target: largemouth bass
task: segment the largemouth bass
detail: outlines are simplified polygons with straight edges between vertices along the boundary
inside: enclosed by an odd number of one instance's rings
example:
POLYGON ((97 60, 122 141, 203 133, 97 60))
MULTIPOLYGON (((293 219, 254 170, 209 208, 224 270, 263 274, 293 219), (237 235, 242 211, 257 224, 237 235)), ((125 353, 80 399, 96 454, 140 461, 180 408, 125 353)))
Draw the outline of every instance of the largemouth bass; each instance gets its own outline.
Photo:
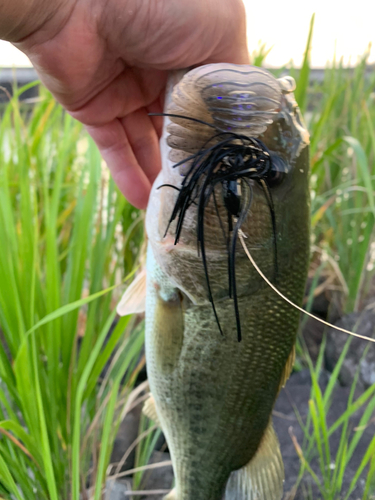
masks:
POLYGON ((146 341, 147 369, 152 396, 145 410, 159 420, 170 451, 177 486, 166 498, 178 500, 277 500, 282 497, 284 473, 278 441, 272 426, 271 413, 280 388, 285 384, 293 365, 294 349, 299 313, 267 286, 249 261, 237 240, 240 232, 246 237, 246 244, 259 267, 284 295, 297 304, 302 302, 309 259, 309 200, 308 181, 309 169, 308 136, 293 95, 294 83, 292 78, 276 79, 264 69, 228 64, 212 64, 192 70, 176 80, 171 96, 167 102, 164 136, 161 141, 163 166, 151 192, 146 219, 146 228, 149 241, 147 260, 146 341))

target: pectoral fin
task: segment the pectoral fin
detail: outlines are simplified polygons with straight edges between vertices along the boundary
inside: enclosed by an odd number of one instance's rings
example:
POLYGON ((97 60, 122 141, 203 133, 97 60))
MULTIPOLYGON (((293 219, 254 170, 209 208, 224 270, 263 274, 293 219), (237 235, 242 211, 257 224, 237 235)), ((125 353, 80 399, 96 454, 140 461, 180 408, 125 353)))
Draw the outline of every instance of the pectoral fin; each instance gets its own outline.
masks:
POLYGON ((260 446, 256 454, 247 465, 231 474, 227 484, 224 500, 281 500, 283 493, 284 469, 278 441, 271 420, 262 439, 260 446))
POLYGON ((125 316, 131 314, 137 314, 145 312, 146 288, 146 271, 144 268, 136 277, 126 290, 117 306, 117 313, 121 316, 125 316))
POLYGON ((158 294, 155 310, 155 317, 153 326, 154 332, 152 340, 152 351, 155 358, 155 363, 157 368, 162 375, 167 375, 173 372, 177 365, 180 355, 183 342, 184 328, 184 319, 182 305, 182 298, 177 291, 166 300, 158 294))

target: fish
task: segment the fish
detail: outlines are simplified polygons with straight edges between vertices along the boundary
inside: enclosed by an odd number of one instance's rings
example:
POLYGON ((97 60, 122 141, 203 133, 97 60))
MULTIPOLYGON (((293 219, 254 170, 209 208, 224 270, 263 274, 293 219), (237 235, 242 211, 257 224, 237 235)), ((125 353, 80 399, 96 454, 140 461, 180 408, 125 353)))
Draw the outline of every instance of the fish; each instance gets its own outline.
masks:
POLYGON ((310 245, 309 136, 293 93, 296 84, 291 77, 276 78, 264 69, 247 65, 215 63, 172 74, 167 91, 163 134, 161 141, 162 169, 152 188, 146 214, 146 229, 148 240, 147 265, 145 346, 147 369, 151 395, 144 408, 145 413, 158 422, 165 436, 171 456, 176 486, 165 498, 172 500, 280 500, 283 494, 284 469, 278 440, 272 425, 272 410, 280 389, 285 385, 293 366, 299 313, 268 287, 249 260, 238 240, 240 236, 262 272, 284 296, 296 304, 302 303, 308 269, 310 245))

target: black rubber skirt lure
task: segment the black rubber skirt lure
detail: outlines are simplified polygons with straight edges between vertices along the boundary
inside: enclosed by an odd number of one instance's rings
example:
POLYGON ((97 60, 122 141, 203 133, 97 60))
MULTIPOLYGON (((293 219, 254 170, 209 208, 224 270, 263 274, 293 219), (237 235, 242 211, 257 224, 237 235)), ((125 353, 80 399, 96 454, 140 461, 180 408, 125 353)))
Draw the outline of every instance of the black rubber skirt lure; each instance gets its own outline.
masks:
POLYGON ((198 151, 175 164, 173 169, 189 162, 190 166, 179 187, 164 183, 161 187, 170 187, 179 190, 165 233, 167 234, 172 222, 176 220, 174 245, 178 244, 187 210, 194 204, 197 209, 197 247, 202 259, 209 298, 220 333, 223 334, 213 297, 205 248, 205 211, 209 201, 213 200, 215 210, 224 239, 228 256, 228 283, 229 297, 233 299, 238 341, 242 339, 236 284, 235 258, 238 235, 242 225, 251 210, 254 182, 260 186, 264 193, 269 207, 274 238, 274 257, 275 275, 277 271, 277 258, 275 213, 270 188, 280 173, 274 166, 271 154, 261 140, 234 132, 223 130, 216 126, 188 116, 169 114, 159 114, 159 115, 179 118, 203 124, 214 129, 214 133, 198 151), (218 191, 221 195, 227 218, 227 232, 218 208, 218 191))

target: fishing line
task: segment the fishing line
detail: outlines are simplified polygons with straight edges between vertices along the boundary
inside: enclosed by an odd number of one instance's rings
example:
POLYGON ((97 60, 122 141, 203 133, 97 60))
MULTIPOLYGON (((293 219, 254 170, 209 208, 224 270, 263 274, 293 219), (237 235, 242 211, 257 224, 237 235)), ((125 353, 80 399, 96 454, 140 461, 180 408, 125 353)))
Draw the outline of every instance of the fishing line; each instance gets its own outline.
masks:
POLYGON ((317 321, 336 330, 356 337, 365 340, 372 342, 375 342, 375 339, 356 333, 334 325, 316 316, 300 307, 293 302, 281 293, 268 279, 263 273, 258 266, 251 255, 245 243, 244 239, 246 236, 240 228, 238 235, 241 242, 243 248, 247 256, 255 269, 265 282, 269 285, 272 290, 276 293, 285 301, 291 305, 299 311, 311 317, 317 321))

